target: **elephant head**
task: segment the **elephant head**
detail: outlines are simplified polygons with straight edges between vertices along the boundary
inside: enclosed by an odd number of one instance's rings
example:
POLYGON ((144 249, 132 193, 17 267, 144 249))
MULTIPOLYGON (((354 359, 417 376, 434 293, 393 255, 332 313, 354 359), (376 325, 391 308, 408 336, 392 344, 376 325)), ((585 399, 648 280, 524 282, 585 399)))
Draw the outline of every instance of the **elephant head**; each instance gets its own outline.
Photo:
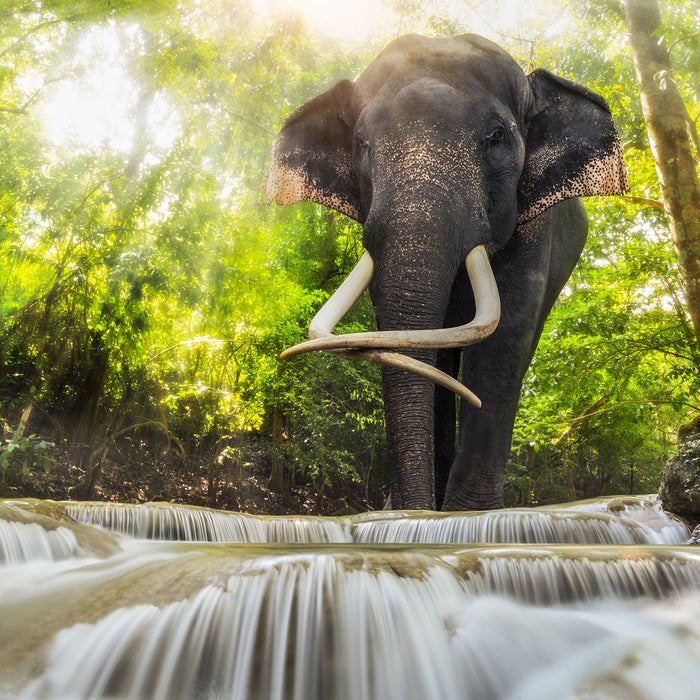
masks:
POLYGON ((308 341, 285 352, 284 357, 311 350, 325 350, 383 363, 383 388, 392 473, 392 502, 400 508, 435 508, 436 502, 434 467, 434 389, 431 381, 449 388, 474 405, 481 401, 456 380, 457 369, 437 361, 438 349, 461 348, 485 341, 496 329, 502 309, 490 262, 517 239, 536 238, 531 223, 561 200, 587 195, 618 194, 627 187, 619 139, 605 100, 589 90, 539 69, 528 76, 504 50, 475 34, 447 38, 403 37, 390 44, 355 82, 343 81, 302 106, 287 119, 275 143, 263 184, 269 201, 286 204, 309 200, 333 208, 363 224, 365 254, 345 282, 311 322, 308 341), (334 336, 331 331, 368 285, 379 326, 376 332, 334 336))

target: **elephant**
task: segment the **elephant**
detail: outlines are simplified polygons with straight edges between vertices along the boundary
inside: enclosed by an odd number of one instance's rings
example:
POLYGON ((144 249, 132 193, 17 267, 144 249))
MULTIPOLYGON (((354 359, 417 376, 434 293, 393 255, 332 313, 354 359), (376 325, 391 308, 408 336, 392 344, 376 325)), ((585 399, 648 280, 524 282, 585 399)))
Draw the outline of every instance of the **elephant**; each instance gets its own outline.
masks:
POLYGON ((353 271, 309 324, 309 340, 284 352, 283 358, 318 349, 381 363, 383 397, 391 475, 391 507, 397 509, 484 510, 503 507, 503 479, 523 380, 549 313, 580 257, 589 228, 581 196, 621 194, 629 189, 620 139, 606 101, 595 92, 539 68, 528 75, 504 49, 476 34, 436 38, 408 35, 392 41, 354 82, 345 79, 300 107, 287 118, 274 144, 262 183, 268 203, 289 204, 308 200, 334 209, 362 223, 364 254, 353 271), (376 317, 378 331, 333 336, 334 327, 368 286, 376 317))

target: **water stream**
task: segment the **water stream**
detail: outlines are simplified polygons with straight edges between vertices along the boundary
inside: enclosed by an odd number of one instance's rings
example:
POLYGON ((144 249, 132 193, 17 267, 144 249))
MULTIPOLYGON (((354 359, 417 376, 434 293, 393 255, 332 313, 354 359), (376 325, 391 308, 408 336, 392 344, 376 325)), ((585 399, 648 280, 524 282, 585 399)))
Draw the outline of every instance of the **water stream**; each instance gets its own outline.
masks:
POLYGON ((652 497, 625 497, 536 509, 456 514, 380 512, 342 518, 262 517, 164 504, 0 502, 0 698, 67 700, 83 698, 265 698, 295 699, 475 698, 479 699, 646 698, 700 698, 700 549, 689 545, 687 528, 663 512, 652 497))

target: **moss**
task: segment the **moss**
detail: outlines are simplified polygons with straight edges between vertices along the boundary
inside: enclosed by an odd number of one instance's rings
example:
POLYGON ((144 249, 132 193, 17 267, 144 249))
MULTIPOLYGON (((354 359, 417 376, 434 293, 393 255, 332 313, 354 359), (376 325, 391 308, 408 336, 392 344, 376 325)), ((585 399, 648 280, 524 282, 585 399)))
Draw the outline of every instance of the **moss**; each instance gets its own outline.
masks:
POLYGON ((610 513, 618 514, 623 511, 628 507, 639 507, 641 500, 637 497, 629 497, 621 496, 623 497, 613 498, 607 502, 607 508, 610 513))

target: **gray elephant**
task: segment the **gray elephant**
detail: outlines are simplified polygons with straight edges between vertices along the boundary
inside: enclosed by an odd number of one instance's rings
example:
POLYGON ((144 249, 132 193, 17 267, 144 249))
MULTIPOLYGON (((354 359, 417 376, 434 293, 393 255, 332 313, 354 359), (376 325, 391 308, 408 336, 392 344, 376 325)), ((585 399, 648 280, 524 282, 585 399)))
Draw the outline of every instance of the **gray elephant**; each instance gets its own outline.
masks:
POLYGON ((619 194, 628 188, 619 138, 605 100, 585 88, 539 69, 527 76, 505 50, 477 35, 447 38, 403 37, 390 44, 355 82, 343 81, 296 110, 286 121, 276 141, 263 183, 269 201, 285 204, 311 200, 337 210, 363 223, 365 254, 336 293, 311 322, 308 341, 285 352, 284 357, 312 350, 324 350, 383 363, 382 385, 392 477, 392 508, 462 510, 503 507, 503 478, 521 386, 549 311, 575 266, 587 237, 587 217, 579 196, 619 194), (368 285, 379 331, 335 336, 331 331, 368 285), (474 393, 457 381, 459 371, 474 393))

